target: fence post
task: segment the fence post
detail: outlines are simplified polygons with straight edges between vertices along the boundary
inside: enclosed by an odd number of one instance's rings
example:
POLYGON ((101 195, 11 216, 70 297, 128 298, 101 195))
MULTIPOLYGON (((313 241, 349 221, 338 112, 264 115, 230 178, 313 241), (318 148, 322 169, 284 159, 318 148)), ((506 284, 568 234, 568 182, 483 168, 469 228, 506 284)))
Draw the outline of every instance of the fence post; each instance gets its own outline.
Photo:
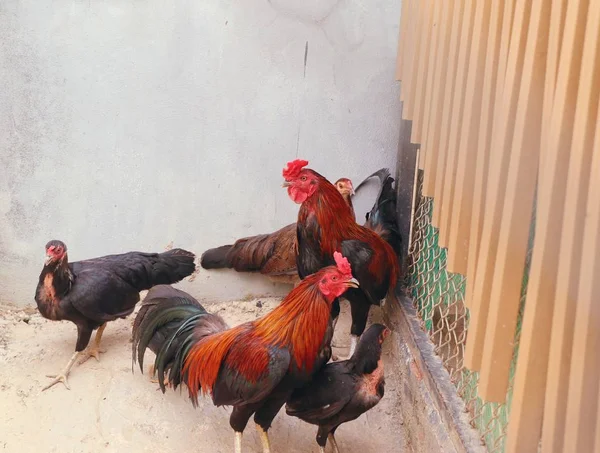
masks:
MULTIPOLYGON (((410 243, 410 238, 413 209, 418 145, 410 143, 412 125, 412 121, 404 120, 400 115, 400 126, 396 173, 397 215, 399 232, 402 238, 400 258, 400 264, 402 275, 406 274, 408 253, 410 243)), ((400 108, 402 114, 403 103, 401 101, 400 108)))

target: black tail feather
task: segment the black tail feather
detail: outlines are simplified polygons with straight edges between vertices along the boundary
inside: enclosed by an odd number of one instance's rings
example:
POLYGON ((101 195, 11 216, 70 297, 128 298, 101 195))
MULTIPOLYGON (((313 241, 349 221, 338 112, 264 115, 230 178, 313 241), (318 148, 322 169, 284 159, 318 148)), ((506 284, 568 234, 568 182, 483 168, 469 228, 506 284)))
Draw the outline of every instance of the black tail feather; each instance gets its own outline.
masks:
POLYGON ((136 363, 136 353, 143 374, 143 358, 146 348, 150 348, 156 355, 165 343, 177 329, 182 321, 192 314, 199 312, 206 313, 206 311, 198 301, 189 294, 168 285, 159 285, 152 288, 143 300, 142 305, 134 321, 132 337, 132 363, 136 363))
POLYGON ((191 252, 178 248, 162 253, 158 254, 158 258, 154 263, 152 267, 151 274, 152 285, 171 284, 176 283, 190 275, 196 270, 195 259, 195 255, 191 252))
POLYGON ((394 180, 390 175, 390 171, 386 168, 382 168, 369 176, 357 186, 356 192, 370 179, 377 176, 380 183, 380 189, 378 193, 376 201, 371 211, 366 214, 366 222, 364 226, 376 232, 391 245, 395 252, 399 255, 401 250, 402 240, 398 227, 397 221, 396 198, 396 191, 394 185, 394 180))
POLYGON ((208 313, 197 300, 185 292, 166 285, 160 285, 151 289, 144 300, 141 308, 134 322, 132 349, 132 367, 138 360, 140 368, 143 374, 143 362, 144 354, 147 348, 151 349, 156 355, 154 366, 159 379, 161 390, 165 391, 164 381, 165 373, 169 370, 169 380, 175 387, 182 382, 182 367, 190 348, 201 338, 228 328, 226 324, 220 316, 208 313))

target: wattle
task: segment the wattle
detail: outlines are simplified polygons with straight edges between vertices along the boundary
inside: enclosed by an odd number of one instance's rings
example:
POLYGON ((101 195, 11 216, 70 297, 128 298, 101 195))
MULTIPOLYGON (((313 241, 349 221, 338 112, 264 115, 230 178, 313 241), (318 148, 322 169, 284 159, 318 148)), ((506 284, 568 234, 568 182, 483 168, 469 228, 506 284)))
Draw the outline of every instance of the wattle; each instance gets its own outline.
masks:
POLYGON ((298 204, 302 204, 308 197, 308 195, 306 192, 302 191, 295 187, 289 187, 288 190, 288 194, 291 200, 298 204))

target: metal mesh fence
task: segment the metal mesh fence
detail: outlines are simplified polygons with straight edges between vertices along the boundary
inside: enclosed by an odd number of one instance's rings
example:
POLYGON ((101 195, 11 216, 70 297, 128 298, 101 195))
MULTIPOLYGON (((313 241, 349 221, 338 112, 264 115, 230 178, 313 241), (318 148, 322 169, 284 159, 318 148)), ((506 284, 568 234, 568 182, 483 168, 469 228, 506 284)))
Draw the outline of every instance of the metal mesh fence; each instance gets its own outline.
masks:
POLYGON ((451 273, 446 270, 447 250, 438 246, 438 230, 431 225, 432 211, 434 200, 421 194, 423 172, 419 171, 416 190, 417 202, 414 215, 412 239, 409 251, 409 266, 406 278, 406 286, 410 292, 421 321, 422 328, 428 333, 437 353, 441 358, 460 397, 464 400, 471 424, 480 434, 482 444, 486 446, 489 453, 502 453, 504 449, 512 394, 512 385, 519 345, 522 316, 526 294, 533 242, 535 217, 531 223, 529 251, 525 268, 517 328, 515 334, 515 346, 511 368, 509 387, 505 403, 485 403, 478 395, 478 373, 469 371, 463 367, 463 359, 468 326, 469 313, 464 304, 466 276, 451 273))

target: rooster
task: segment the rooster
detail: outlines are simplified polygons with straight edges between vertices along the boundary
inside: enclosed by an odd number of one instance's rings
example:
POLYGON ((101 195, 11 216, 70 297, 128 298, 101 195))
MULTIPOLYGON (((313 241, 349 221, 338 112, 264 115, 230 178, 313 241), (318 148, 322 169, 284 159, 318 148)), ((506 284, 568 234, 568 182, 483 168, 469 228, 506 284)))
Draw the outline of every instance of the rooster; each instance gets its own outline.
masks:
MULTIPOLYGON (((243 238, 238 240, 232 245, 226 245, 207 250, 202 254, 200 264, 205 269, 233 268, 238 272, 259 272, 277 282, 296 285, 299 280, 296 264, 297 243, 296 238, 296 223, 285 226, 276 232, 243 238)), ((334 184, 351 210, 353 219, 355 216, 351 198, 354 193, 352 182, 347 178, 341 178, 334 184)))
POLYGON ((142 358, 147 346, 156 353, 154 367, 157 371, 159 384, 164 393, 166 380, 175 389, 182 384, 186 384, 192 404, 197 405, 199 394, 210 394, 215 405, 234 405, 229 424, 235 432, 235 453, 241 453, 242 433, 253 414, 262 441, 264 453, 270 453, 268 431, 274 418, 294 390, 305 385, 330 357, 332 330, 330 311, 333 300, 351 287, 357 287, 358 283, 352 276, 349 261, 337 252, 334 258, 336 265, 324 268, 300 282, 276 308, 264 317, 229 329, 220 317, 209 313, 190 296, 186 303, 178 294, 165 298, 139 316, 144 316, 139 322, 136 317, 133 339, 143 373, 142 358))
POLYGON ((371 229, 358 225, 351 216, 342 197, 328 180, 313 170, 306 168, 308 161, 298 159, 288 163, 283 171, 284 183, 290 198, 296 203, 301 205, 298 215, 297 236, 299 251, 297 257, 297 269, 301 279, 323 267, 331 264, 331 257, 335 251, 341 251, 351 264, 352 271, 360 283, 360 288, 350 289, 342 296, 350 302, 352 319, 351 332, 350 357, 353 353, 359 338, 365 329, 369 311, 371 305, 380 305, 382 299, 389 295, 393 297, 399 273, 398 258, 391 245, 371 229))
POLYGON ((294 392, 286 404, 286 411, 288 415, 297 417, 308 423, 319 426, 316 439, 322 453, 324 453, 328 437, 331 442, 335 452, 340 453, 334 436, 338 427, 342 424, 356 419, 379 403, 384 394, 385 379, 383 362, 381 356, 383 343, 391 330, 380 324, 373 324, 362 336, 353 355, 349 360, 327 364, 315 375, 310 383, 294 392))
POLYGON ((78 333, 75 352, 62 372, 57 375, 47 376, 54 379, 43 389, 44 391, 61 381, 69 390, 68 377, 71 369, 79 356, 81 364, 91 357, 99 359, 101 338, 107 322, 126 317, 133 312, 136 304, 139 300, 139 292, 148 289, 157 284, 169 284, 178 282, 195 271, 194 254, 181 249, 174 249, 160 254, 156 253, 128 252, 124 254, 107 256, 69 263, 67 253, 67 247, 62 241, 52 240, 46 244, 46 261, 40 275, 35 295, 35 299, 39 311, 43 317, 52 320, 67 320, 76 324, 78 333), (93 345, 88 347, 92 332, 98 328, 93 345))

